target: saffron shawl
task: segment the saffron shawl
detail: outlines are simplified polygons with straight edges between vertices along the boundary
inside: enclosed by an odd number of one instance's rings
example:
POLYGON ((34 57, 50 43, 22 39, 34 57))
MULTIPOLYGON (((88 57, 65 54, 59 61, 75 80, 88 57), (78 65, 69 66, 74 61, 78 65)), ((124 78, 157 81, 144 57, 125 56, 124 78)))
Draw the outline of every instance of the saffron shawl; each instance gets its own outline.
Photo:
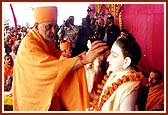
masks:
POLYGON ((160 104, 164 104, 164 84, 162 83, 153 87, 150 87, 149 91, 146 105, 146 109, 147 111, 151 111, 151 110, 155 109, 156 106, 160 104))
MULTIPOLYGON (((71 76, 72 74, 73 73, 69 74, 71 70, 75 63, 78 59, 77 57, 71 58, 64 60, 58 60, 60 56, 60 52, 55 49, 53 44, 52 42, 46 43, 38 33, 36 30, 29 30, 29 32, 26 36, 22 41, 19 48, 15 62, 13 72, 14 77, 13 84, 13 109, 16 111, 47 111, 49 108, 53 97, 60 87, 61 86, 59 85, 64 86, 64 91, 65 93, 61 95, 62 97, 60 98, 64 98, 66 94, 67 99, 71 99, 68 97, 73 95, 71 94, 78 93, 77 97, 72 97, 71 96, 72 100, 76 99, 76 102, 80 100, 80 104, 84 104, 84 101, 89 101, 87 100, 83 100, 84 95, 87 98, 88 95, 83 93, 83 92, 87 92, 82 90, 79 93, 79 90, 75 91, 75 89, 71 91, 68 92, 70 94, 67 94, 67 92, 72 87, 81 87, 85 87, 85 81, 86 77, 80 76, 80 78, 75 76, 71 76), (72 82, 75 84, 65 85, 64 85, 66 81, 65 77, 69 77, 72 78, 72 82), (83 82, 79 81, 83 79, 83 82), (80 83, 84 83, 84 84, 80 84, 80 83)), ((73 110, 75 102, 73 101, 71 105, 68 110, 73 110)), ((70 100, 64 102, 65 105, 68 105, 70 100)), ((76 108, 79 110, 83 110, 83 107, 79 106, 81 107, 76 108)), ((82 73, 81 73, 79 74, 86 75, 82 73)), ((88 88, 84 88, 84 90, 86 89, 88 88)), ((81 69, 80 67, 79 70, 81 69)), ((87 105, 82 105, 85 106, 87 105)))

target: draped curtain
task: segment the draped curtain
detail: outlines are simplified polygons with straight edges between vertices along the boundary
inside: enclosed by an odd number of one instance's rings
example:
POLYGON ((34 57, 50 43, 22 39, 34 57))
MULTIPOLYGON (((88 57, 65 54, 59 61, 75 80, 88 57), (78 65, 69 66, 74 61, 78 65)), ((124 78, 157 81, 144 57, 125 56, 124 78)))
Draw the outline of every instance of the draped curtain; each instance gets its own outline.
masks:
POLYGON ((100 13, 101 9, 103 5, 104 4, 96 4, 96 12, 99 13, 100 13))
POLYGON ((115 15, 115 11, 114 7, 115 9, 115 4, 105 4, 106 7, 109 13, 110 14, 114 16, 115 15))
POLYGON ((164 37, 164 5, 162 4, 124 4, 123 9, 122 15, 123 17, 123 25, 129 32, 133 34, 140 45, 142 49, 142 57, 140 63, 140 65, 145 72, 149 74, 149 72, 153 69, 157 69, 164 73, 164 55, 167 55, 165 54, 164 53, 164 39, 167 39, 165 38, 164 37))

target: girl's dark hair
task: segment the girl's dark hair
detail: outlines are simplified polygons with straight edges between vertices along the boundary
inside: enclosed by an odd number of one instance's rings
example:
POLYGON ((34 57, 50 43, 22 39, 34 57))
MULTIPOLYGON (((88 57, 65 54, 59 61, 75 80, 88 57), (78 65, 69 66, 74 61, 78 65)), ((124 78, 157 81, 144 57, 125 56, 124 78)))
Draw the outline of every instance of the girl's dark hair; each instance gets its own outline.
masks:
POLYGON ((124 58, 129 57, 131 58, 131 62, 130 66, 131 66, 135 67, 139 62, 141 58, 142 55, 141 48, 137 42, 136 41, 132 34, 129 33, 127 36, 120 37, 116 40, 116 44, 121 48, 122 53, 124 57, 124 58))
POLYGON ((123 28, 122 30, 121 28, 121 32, 129 33, 128 32, 127 30, 123 28))

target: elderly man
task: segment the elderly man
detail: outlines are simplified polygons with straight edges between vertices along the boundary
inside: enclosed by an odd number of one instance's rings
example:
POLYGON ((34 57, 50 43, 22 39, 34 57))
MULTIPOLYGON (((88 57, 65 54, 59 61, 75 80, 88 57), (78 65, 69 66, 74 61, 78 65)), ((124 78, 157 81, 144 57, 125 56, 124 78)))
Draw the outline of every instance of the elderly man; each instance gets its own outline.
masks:
POLYGON ((162 77, 163 77, 162 73, 158 70, 152 70, 150 73, 148 80, 149 93, 148 94, 146 105, 146 111, 163 111, 164 109, 164 83, 162 81, 162 77))
MULTIPOLYGON (((59 93, 59 96, 66 110, 79 110, 77 111, 86 110, 89 105, 89 99, 86 79, 85 72, 83 66, 84 65, 91 62, 101 53, 106 50, 108 46, 100 41, 95 41, 97 42, 92 43, 92 47, 89 53, 86 55, 60 60, 59 59, 60 55, 61 55, 60 51, 56 50, 53 42, 52 41, 56 34, 55 28, 57 23, 57 7, 53 6, 44 6, 42 7, 38 7, 34 9, 34 13, 35 25, 33 29, 29 31, 25 37, 20 44, 19 48, 15 62, 13 73, 14 77, 13 86, 13 103, 14 111, 48 111, 51 105, 53 97, 57 97, 57 93, 59 93), (75 73, 79 73, 77 77, 75 73)), ((58 101, 54 101, 55 106, 59 108, 59 104, 58 101)))

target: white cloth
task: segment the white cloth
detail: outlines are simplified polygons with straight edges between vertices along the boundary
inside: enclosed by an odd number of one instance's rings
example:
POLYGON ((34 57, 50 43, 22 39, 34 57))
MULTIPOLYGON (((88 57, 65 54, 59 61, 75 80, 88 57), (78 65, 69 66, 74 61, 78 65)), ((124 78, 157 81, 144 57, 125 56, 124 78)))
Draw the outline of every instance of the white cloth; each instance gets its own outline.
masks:
POLYGON ((95 77, 95 71, 93 67, 91 68, 89 67, 91 63, 87 64, 84 66, 86 72, 86 76, 88 88, 89 93, 91 93, 92 90, 95 77))
MULTIPOLYGON (((135 100, 136 102, 138 92, 139 84, 141 82, 137 81, 133 81, 135 82, 128 82, 124 83, 118 87, 110 97, 104 104, 102 107, 102 111, 133 111, 137 110, 137 105, 135 105, 135 100)), ((106 89, 107 89, 107 87, 117 80, 119 78, 121 78, 123 73, 121 73, 117 75, 113 72, 109 77, 108 80, 107 80, 102 92, 106 89)), ((100 98, 104 94, 102 93, 100 96, 100 98)), ((100 101, 99 99, 99 104, 100 102, 100 101)))
POLYGON ((137 97, 138 90, 139 86, 139 81, 135 81, 137 82, 130 82, 124 83, 118 87, 110 97, 104 104, 102 107, 102 111, 133 111, 137 110, 137 106, 135 104, 137 97))
POLYGON ((14 61, 16 57, 15 53, 11 52, 10 54, 12 57, 13 61, 14 61))

